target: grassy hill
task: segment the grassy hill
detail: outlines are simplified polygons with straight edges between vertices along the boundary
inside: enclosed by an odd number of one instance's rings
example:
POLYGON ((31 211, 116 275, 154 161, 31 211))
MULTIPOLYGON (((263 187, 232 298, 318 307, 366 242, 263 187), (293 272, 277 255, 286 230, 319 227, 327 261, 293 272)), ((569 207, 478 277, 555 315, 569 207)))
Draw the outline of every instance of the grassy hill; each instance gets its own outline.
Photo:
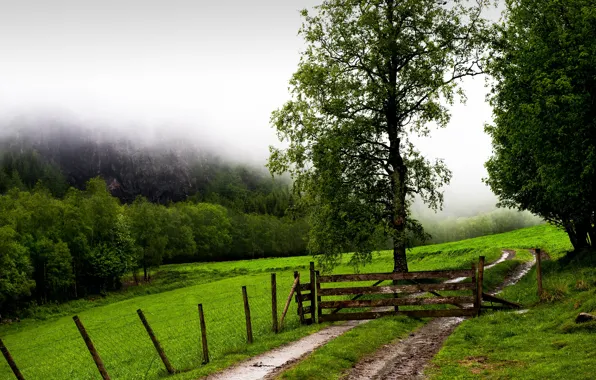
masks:
MULTIPOLYGON (((174 378, 193 378, 213 372, 235 362, 311 333, 323 326, 299 326, 294 303, 288 314, 289 319, 283 333, 276 335, 270 332, 271 319, 270 298, 270 272, 277 272, 278 281, 278 303, 283 305, 291 284, 293 270, 304 270, 312 258, 308 257, 286 258, 214 263, 171 265, 163 267, 156 275, 155 284, 98 300, 78 301, 58 307, 52 313, 44 312, 45 320, 29 320, 0 327, 0 335, 27 379, 91 378, 97 376, 97 371, 71 318, 75 311, 87 328, 112 378, 135 379, 155 379, 165 374, 163 367, 135 312, 142 308, 175 368, 184 372, 174 378), (201 365, 197 303, 203 303, 205 310, 211 360, 209 365, 201 365), (245 343, 244 320, 242 305, 241 286, 247 286, 251 307, 255 342, 252 346, 245 343)), ((540 247, 548 251, 555 259, 561 257, 570 247, 565 234, 549 226, 544 225, 516 231, 457 242, 416 248, 409 252, 410 270, 426 270, 468 267, 471 261, 483 254, 489 263, 499 258, 501 248, 527 248, 540 247)), ((391 252, 376 253, 373 264, 363 269, 367 272, 392 270, 391 252)), ((0 364, 0 378, 11 378, 10 370, 3 360, 0 364)), ((353 272, 354 268, 343 265, 334 270, 339 273, 353 272)))
POLYGON ((428 374, 431 379, 471 379, 475 378, 494 379, 514 378, 519 379, 593 379, 596 373, 596 321, 578 324, 574 321, 579 312, 596 313, 596 258, 594 253, 586 253, 571 260, 563 257, 560 251, 550 251, 553 260, 543 262, 544 294, 539 298, 537 294, 534 269, 516 285, 505 289, 501 296, 519 302, 530 308, 526 313, 499 312, 486 314, 463 324, 449 337, 440 353, 435 358, 428 374))

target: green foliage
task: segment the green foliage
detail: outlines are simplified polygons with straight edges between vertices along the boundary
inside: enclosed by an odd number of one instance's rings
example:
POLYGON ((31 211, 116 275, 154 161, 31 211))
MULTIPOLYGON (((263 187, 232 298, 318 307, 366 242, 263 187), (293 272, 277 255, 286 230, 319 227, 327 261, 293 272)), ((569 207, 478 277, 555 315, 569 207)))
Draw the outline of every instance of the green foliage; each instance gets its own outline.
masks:
POLYGON ((130 225, 131 235, 139 248, 137 263, 138 267, 144 269, 144 278, 148 281, 148 269, 159 266, 162 262, 169 237, 164 232, 166 223, 167 211, 158 205, 148 202, 144 197, 138 197, 129 208, 127 206, 127 214, 131 221, 130 225))
POLYGON ((353 2, 327 0, 315 9, 315 15, 303 10, 304 24, 300 31, 306 43, 298 68, 290 82, 291 100, 272 114, 271 121, 281 141, 287 141, 287 149, 271 149, 269 168, 273 174, 290 172, 294 179, 294 189, 302 205, 308 210, 311 224, 309 250, 321 256, 321 264, 336 266, 347 247, 355 249, 354 263, 368 262, 380 232, 394 239, 395 270, 408 271, 405 253, 408 229, 424 237, 422 227, 409 215, 408 207, 416 195, 435 210, 442 205, 441 186, 449 182, 451 174, 442 161, 429 162, 413 146, 412 137, 430 134, 430 125, 445 126, 449 120, 447 105, 453 103, 459 79, 479 73, 478 63, 486 34, 485 21, 480 15, 485 0, 470 8, 466 1, 452 0, 448 6, 435 0, 380 1, 376 0, 353 2))
POLYGON ((131 205, 121 205, 118 199, 111 195, 102 179, 96 178, 88 181, 85 190, 69 189, 62 199, 55 198, 40 182, 30 192, 15 188, 0 196, 0 227, 3 231, 2 252, 0 256, 6 267, 0 275, 1 287, 0 312, 27 313, 22 308, 31 308, 56 301, 60 302, 119 289, 122 285, 122 277, 132 272, 138 285, 137 270, 143 269, 145 280, 149 280, 152 270, 164 263, 223 260, 304 254, 306 243, 304 239, 308 227, 304 219, 281 218, 271 215, 245 214, 236 212, 215 204, 186 202, 166 206, 148 202, 145 198, 139 197, 131 205))
POLYGON ((50 190, 53 195, 59 197, 64 195, 68 187, 65 177, 61 172, 58 166, 44 162, 42 158, 34 151, 29 151, 17 154, 7 152, 0 159, 0 194, 5 192, 10 189, 17 188, 21 190, 32 189, 36 186, 38 182, 42 182, 46 188, 50 190))
POLYGON ((64 298, 70 288, 74 283, 74 278, 72 264, 72 258, 67 245, 61 241, 56 242, 44 237, 34 243, 31 249, 31 256, 35 270, 36 290, 44 302, 50 299, 59 299, 64 298))
POLYGON ((18 298, 29 296, 31 290, 34 286, 34 282, 29 278, 32 270, 29 258, 26 253, 26 248, 19 244, 16 240, 16 232, 9 226, 4 226, 0 228, 0 308, 4 308, 6 303, 20 299, 18 298))
POLYGON ((489 72, 495 78, 490 99, 494 112, 494 124, 486 127, 493 140, 494 155, 486 164, 489 176, 487 181, 503 205, 528 210, 548 220, 565 227, 575 248, 580 249, 594 244, 596 237, 595 217, 596 207, 596 64, 596 41, 594 27, 596 20, 596 9, 592 0, 573 0, 564 2, 557 0, 508 0, 504 22, 498 26, 489 72))
POLYGON ((196 248, 198 255, 204 259, 211 257, 222 257, 231 242, 230 233, 231 225, 225 208, 221 206, 205 203, 193 204, 187 203, 178 205, 189 221, 189 226, 193 234, 196 248))
MULTIPOLYGON (((209 182, 203 188, 199 188, 197 193, 188 198, 195 203, 205 202, 218 204, 239 213, 275 215, 282 218, 293 205, 294 201, 286 179, 273 180, 270 176, 255 169, 239 165, 237 166, 222 166, 209 178, 209 182)), ((200 171, 196 176, 206 175, 200 171)))

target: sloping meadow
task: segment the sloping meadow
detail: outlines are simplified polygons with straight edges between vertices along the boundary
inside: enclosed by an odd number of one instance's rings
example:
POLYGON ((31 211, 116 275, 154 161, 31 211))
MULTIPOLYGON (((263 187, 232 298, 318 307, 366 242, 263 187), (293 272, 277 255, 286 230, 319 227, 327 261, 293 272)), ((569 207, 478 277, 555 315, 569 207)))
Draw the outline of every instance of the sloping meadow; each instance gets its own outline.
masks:
MULTIPOLYGON (((228 262, 188 264, 164 266, 161 270, 181 274, 187 286, 196 271, 202 277, 200 283, 173 290, 133 298, 95 307, 90 300, 87 309, 78 313, 105 364, 112 379, 155 379, 167 374, 137 314, 137 310, 141 309, 161 343, 173 367, 178 371, 177 378, 190 378, 210 373, 238 361, 296 339, 319 329, 324 325, 299 326, 295 301, 291 303, 281 334, 272 333, 271 291, 270 272, 277 272, 277 289, 278 315, 281 313, 293 280, 293 270, 299 270, 304 277, 308 277, 308 264, 312 257, 299 257, 228 262), (204 307, 211 363, 204 365, 201 347, 201 338, 197 306, 200 302, 204 307), (247 287, 255 343, 251 345, 247 343, 242 286, 247 287), (207 281, 211 275, 214 281, 207 281)), ((68 316, 52 318, 42 321, 27 321, 0 327, 0 334, 26 379, 77 379, 98 378, 99 374, 72 319, 68 316)), ((551 246, 564 245, 565 235, 548 226, 539 226, 509 233, 467 240, 460 242, 414 248, 409 254, 410 270, 426 270, 467 268, 483 254, 490 263, 501 255, 500 248, 544 246, 545 241, 551 246)), ((391 252, 376 253, 372 264, 360 269, 365 272, 388 272, 392 270, 391 252)), ((11 378, 12 374, 6 362, 0 361, 0 378, 11 378)), ((334 270, 335 273, 354 273, 354 268, 344 264, 334 270)))

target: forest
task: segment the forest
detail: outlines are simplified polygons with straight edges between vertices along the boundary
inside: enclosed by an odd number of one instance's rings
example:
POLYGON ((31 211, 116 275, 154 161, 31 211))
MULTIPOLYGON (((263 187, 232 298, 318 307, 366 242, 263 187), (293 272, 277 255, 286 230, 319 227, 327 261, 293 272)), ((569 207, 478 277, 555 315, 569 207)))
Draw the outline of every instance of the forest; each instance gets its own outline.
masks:
MULTIPOLYGON (((202 190, 189 195, 184 201, 161 203, 151 201, 139 194, 131 203, 112 194, 108 181, 101 177, 91 178, 79 189, 69 183, 61 168, 46 161, 35 150, 17 154, 6 151, 0 162, 0 291, 0 314, 13 314, 32 305, 61 302, 120 289, 124 278, 131 278, 136 282, 150 281, 151 270, 163 264, 248 259, 302 255, 307 253, 309 225, 307 218, 292 206, 294 202, 289 183, 263 175, 258 170, 239 165, 222 165, 202 190)), ((534 224, 538 221, 512 211, 501 211, 477 217, 426 223, 430 238, 427 242, 412 237, 411 246, 448 241, 506 231, 534 224)), ((379 239, 377 249, 390 248, 390 241, 379 239)))
POLYGON ((144 281, 149 281, 149 270, 164 263, 229 260, 304 254, 307 225, 304 220, 265 214, 247 214, 216 204, 192 201, 173 203, 167 206, 151 203, 141 196, 130 204, 123 204, 110 194, 103 179, 97 178, 89 181, 85 190, 69 189, 63 198, 54 198, 50 191, 40 185, 28 192, 14 188, 0 198, 0 306, 3 311, 12 310, 29 301, 43 304, 52 301, 62 301, 118 289, 125 274, 141 272, 144 281))
POLYGON ((303 217, 289 215, 292 198, 288 184, 246 166, 220 165, 205 187, 188 194, 184 201, 152 202, 139 193, 131 203, 127 198, 117 197, 109 179, 103 177, 89 178, 83 186, 68 181, 69 173, 34 150, 21 152, 7 151, 0 157, 0 314, 13 313, 29 305, 64 301, 120 289, 124 275, 133 277, 135 281, 149 281, 150 270, 166 263, 233 260, 305 254, 308 225, 303 217))

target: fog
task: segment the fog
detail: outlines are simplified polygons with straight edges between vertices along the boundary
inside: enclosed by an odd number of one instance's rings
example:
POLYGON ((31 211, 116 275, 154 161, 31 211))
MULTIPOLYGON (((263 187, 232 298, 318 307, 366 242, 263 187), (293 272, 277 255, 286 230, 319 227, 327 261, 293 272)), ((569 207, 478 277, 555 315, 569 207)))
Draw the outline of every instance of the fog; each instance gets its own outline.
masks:
MULTIPOLYGON (((288 80, 296 68, 303 42, 296 34, 302 22, 298 10, 315 5, 319 0, 232 0, 204 1, 110 0, 101 2, 25 0, 16 1, 0 0, 0 137, 23 125, 31 125, 36 134, 49 125, 63 123, 92 129, 95 134, 108 137, 123 136, 145 144, 158 144, 168 140, 178 140, 209 149, 234 160, 263 165, 270 145, 279 145, 275 132, 269 125, 270 113, 288 98, 288 80)), ((478 77, 464 82, 468 103, 452 107, 452 119, 448 128, 432 132, 431 137, 417 141, 418 147, 430 158, 444 158, 453 173, 451 185, 445 189, 445 208, 441 216, 468 215, 494 208, 495 198, 481 180, 486 174, 483 164, 491 153, 490 139, 483 133, 483 124, 491 120, 491 109, 485 101, 484 78, 478 77)), ((498 13, 491 9, 490 16, 494 19, 498 13)))

